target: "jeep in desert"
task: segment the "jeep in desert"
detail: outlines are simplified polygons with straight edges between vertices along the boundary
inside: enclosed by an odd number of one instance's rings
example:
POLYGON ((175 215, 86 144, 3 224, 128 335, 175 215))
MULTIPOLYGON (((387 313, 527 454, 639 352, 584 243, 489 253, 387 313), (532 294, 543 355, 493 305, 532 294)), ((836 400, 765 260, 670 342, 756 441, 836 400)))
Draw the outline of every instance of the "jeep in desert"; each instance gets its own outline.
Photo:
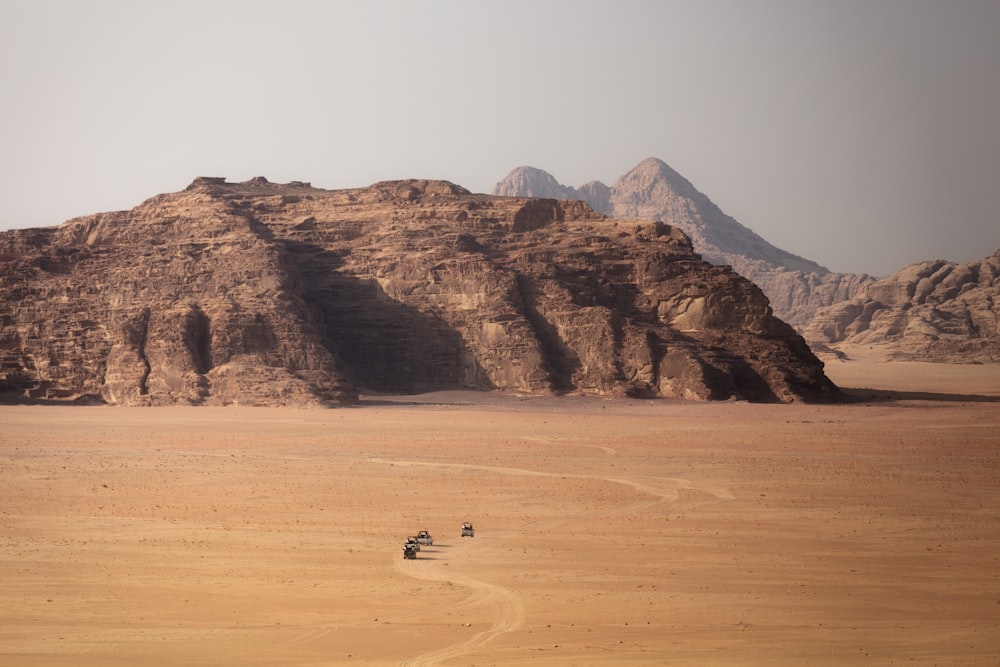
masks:
POLYGON ((474 529, 471 523, 466 522, 462 524, 461 531, 461 537, 474 537, 474 529))

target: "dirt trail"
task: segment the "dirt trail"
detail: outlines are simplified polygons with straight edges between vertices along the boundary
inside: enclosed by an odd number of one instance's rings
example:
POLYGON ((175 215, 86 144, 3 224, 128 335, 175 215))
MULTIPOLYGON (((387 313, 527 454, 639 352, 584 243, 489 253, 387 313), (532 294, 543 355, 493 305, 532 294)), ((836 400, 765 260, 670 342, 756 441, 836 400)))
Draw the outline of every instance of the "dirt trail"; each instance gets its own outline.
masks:
MULTIPOLYGON (((405 561, 400 553, 395 556, 393 565, 396 570, 412 578, 430 581, 447 581, 471 590, 473 594, 457 607, 480 606, 489 608, 492 612, 493 622, 489 628, 473 635, 464 641, 401 662, 405 667, 423 667, 461 656, 472 651, 502 634, 515 631, 523 625, 525 617, 524 609, 520 596, 509 587, 446 571, 441 562, 425 560, 405 561)), ((451 554, 475 550, 471 543, 467 546, 456 547, 451 554)))
MULTIPOLYGON (((357 410, 0 406, 0 572, 9 573, 0 592, 0 665, 14 667, 229 664, 245 666, 530 664, 632 667, 653 664, 866 666, 896 664, 997 666, 1000 653, 1000 532, 997 365, 989 379, 970 373, 964 386, 924 378, 890 384, 864 376, 846 387, 875 387, 881 393, 869 403, 829 406, 559 399, 444 405, 376 404, 357 410), (400 539, 408 528, 431 528, 442 539, 414 560, 401 560, 400 539), (458 523, 475 521, 476 538, 459 538, 458 523)), ((900 379, 912 366, 894 362, 878 370, 900 379)), ((831 363, 846 374, 857 362, 831 363)))
MULTIPOLYGON (((516 631, 524 624, 525 616, 521 596, 510 588, 473 577, 461 576, 446 570, 440 562, 424 560, 405 561, 401 553, 394 557, 394 569, 403 574, 417 579, 452 583, 473 590, 473 596, 459 605, 463 607, 473 605, 492 607, 494 621, 489 629, 478 633, 466 640, 402 662, 404 667, 424 667, 465 655, 505 633, 516 631)), ((596 480, 622 484, 653 498, 621 507, 618 513, 625 515, 635 513, 657 504, 679 500, 681 490, 701 491, 721 500, 733 499, 733 495, 726 489, 697 486, 689 480, 677 478, 657 478, 655 486, 648 482, 635 479, 592 475, 557 473, 510 467, 404 460, 389 460, 374 458, 369 462, 405 466, 417 466, 438 468, 475 470, 512 475, 596 480)), ((597 511, 521 526, 515 535, 496 535, 499 540, 512 539, 528 530, 539 531, 593 515, 597 511)), ((454 555, 475 550, 471 541, 448 553, 454 555)))

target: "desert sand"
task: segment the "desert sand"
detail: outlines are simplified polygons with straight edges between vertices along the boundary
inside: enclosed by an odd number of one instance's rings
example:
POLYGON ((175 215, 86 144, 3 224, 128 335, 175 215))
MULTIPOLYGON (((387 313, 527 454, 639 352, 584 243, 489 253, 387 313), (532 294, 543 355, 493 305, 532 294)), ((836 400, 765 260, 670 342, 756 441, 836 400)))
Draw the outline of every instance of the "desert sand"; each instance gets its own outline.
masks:
POLYGON ((830 377, 864 401, 845 405, 775 405, 523 397, 450 392, 403 398, 366 396, 362 407, 325 410, 0 406, 0 664, 11 666, 216 665, 1000 665, 1000 367, 886 363, 859 353, 827 364, 830 377), (402 559, 403 540, 425 528, 436 540, 413 560, 402 559), (459 537, 461 522, 474 522, 475 537, 459 537))

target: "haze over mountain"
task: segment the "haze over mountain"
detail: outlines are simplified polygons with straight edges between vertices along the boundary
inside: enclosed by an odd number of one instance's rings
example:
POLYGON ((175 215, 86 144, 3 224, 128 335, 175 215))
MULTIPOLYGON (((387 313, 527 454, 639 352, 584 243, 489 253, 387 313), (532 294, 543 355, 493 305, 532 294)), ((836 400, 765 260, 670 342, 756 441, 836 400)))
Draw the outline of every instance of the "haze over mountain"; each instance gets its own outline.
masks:
POLYGON ((853 297, 818 310, 805 330, 805 337, 813 343, 826 344, 847 343, 885 348, 893 358, 900 359, 959 363, 982 362, 1000 362, 1000 249, 979 261, 960 264, 938 260, 912 264, 887 277, 865 283, 853 297))
POLYGON ((562 185, 551 175, 540 169, 524 166, 516 168, 494 186, 492 193, 505 196, 535 196, 585 200, 598 211, 612 217, 659 220, 678 227, 691 238, 694 248, 704 259, 715 264, 728 265, 758 285, 768 297, 776 315, 796 327, 804 327, 817 309, 853 296, 859 287, 873 278, 866 275, 834 273, 816 263, 776 247, 725 213, 686 179, 659 159, 649 157, 609 186, 594 180, 578 188, 562 185))
POLYGON ((727 264, 730 257, 737 255, 765 261, 777 267, 811 272, 830 273, 825 267, 776 247, 720 210, 709 198, 700 192, 686 179, 660 159, 650 158, 641 162, 610 187, 594 180, 578 188, 563 185, 545 171, 527 166, 515 168, 493 188, 492 195, 546 197, 562 199, 580 199, 588 202, 595 210, 611 217, 644 219, 659 218, 664 220, 675 219, 707 261, 717 264, 727 264))
POLYGON ((610 184, 647 155, 663 157, 731 215, 777 246, 837 271, 885 276, 905 265, 934 257, 962 263, 982 258, 1000 245, 1000 159, 1000 76, 1000 4, 994 0, 881 0, 863 3, 822 0, 525 1, 432 2, 299 0, 285 4, 253 0, 130 2, 123 0, 4 1, 0 46, 0 229, 50 226, 82 213, 130 208, 150 194, 183 189, 195 174, 223 174, 237 182, 265 173, 274 181, 308 180, 326 189, 360 187, 379 181, 412 177, 447 180, 486 193, 501 175, 519 163, 543 167, 573 186, 595 178, 610 184))
POLYGON ((565 186, 543 170, 526 166, 515 168, 493 188, 494 195, 533 196, 584 200, 608 216, 663 221, 680 229, 691 238, 695 250, 712 263, 729 265, 759 286, 768 297, 775 314, 803 331, 808 342, 821 346, 849 343, 877 345, 899 358, 949 362, 1000 361, 1000 285, 996 255, 961 265, 941 260, 920 261, 880 280, 865 274, 834 273, 816 263, 779 249, 728 215, 662 160, 646 159, 610 186, 593 180, 580 187, 565 186))
POLYGON ((610 220, 579 201, 475 195, 449 182, 416 180, 392 181, 352 190, 322 190, 303 183, 273 184, 262 178, 231 184, 220 178, 199 178, 184 191, 156 196, 130 210, 74 218, 57 227, 0 232, 0 393, 15 399, 81 399, 128 405, 201 404, 301 405, 351 403, 358 391, 407 392, 454 389, 765 401, 834 400, 840 395, 800 335, 773 315, 761 290, 733 270, 703 262, 681 231, 659 222, 610 220))

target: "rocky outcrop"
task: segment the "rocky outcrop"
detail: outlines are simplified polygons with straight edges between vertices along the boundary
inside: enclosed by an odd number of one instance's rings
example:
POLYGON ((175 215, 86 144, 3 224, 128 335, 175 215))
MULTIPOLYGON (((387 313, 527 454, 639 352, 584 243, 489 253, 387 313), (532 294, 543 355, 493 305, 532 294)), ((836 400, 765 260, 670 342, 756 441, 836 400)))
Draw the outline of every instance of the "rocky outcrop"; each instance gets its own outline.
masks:
POLYGON ((338 402, 354 397, 354 389, 340 377, 334 357, 313 324, 310 310, 297 291, 295 268, 266 227, 215 198, 201 186, 188 192, 153 198, 130 212, 106 213, 71 220, 54 229, 3 232, 0 236, 0 296, 5 307, 0 324, 0 391, 24 397, 60 399, 85 397, 114 404, 136 405, 241 403, 246 404, 338 402))
POLYGON ((546 172, 530 167, 520 167, 513 170, 493 188, 493 194, 509 196, 546 196, 586 200, 594 209, 612 217, 627 219, 660 220, 680 229, 691 238, 695 250, 711 263, 730 266, 759 286, 768 297, 777 316, 800 329, 806 326, 817 309, 854 296, 861 287, 873 279, 867 275, 833 273, 821 265, 777 248, 721 210, 686 179, 660 160, 652 158, 642 162, 609 187, 596 181, 579 188, 563 186, 546 172))
POLYGON ((884 346, 894 358, 946 362, 1000 362, 1000 249, 991 256, 976 262, 959 264, 938 260, 913 264, 888 277, 865 284, 854 297, 819 310, 805 331, 807 339, 821 345, 841 343, 884 346))
POLYGON ((361 391, 412 392, 451 388, 487 389, 531 393, 588 393, 608 395, 768 401, 831 400, 839 395, 800 335, 772 314, 762 291, 730 269, 700 261, 686 235, 667 224, 608 219, 581 201, 475 195, 449 182, 412 180, 379 183, 367 188, 326 192, 303 183, 273 184, 260 177, 240 184, 202 177, 181 192, 156 196, 130 211, 85 216, 53 228, 0 232, 0 393, 14 399, 88 399, 123 405, 325 405, 351 403, 361 391))
POLYGON ((512 196, 533 193, 588 201, 596 209, 612 217, 659 220, 683 230, 692 240, 694 249, 712 263, 729 266, 758 285, 768 297, 775 314, 802 331, 809 342, 818 347, 847 343, 885 346, 891 357, 952 362, 997 361, 996 256, 961 267, 944 261, 920 262, 880 280, 865 274, 834 273, 817 264, 778 249, 730 217, 661 160, 645 160, 609 188, 596 181, 579 188, 565 187, 544 171, 529 167, 514 168, 493 190, 494 194, 512 196))

